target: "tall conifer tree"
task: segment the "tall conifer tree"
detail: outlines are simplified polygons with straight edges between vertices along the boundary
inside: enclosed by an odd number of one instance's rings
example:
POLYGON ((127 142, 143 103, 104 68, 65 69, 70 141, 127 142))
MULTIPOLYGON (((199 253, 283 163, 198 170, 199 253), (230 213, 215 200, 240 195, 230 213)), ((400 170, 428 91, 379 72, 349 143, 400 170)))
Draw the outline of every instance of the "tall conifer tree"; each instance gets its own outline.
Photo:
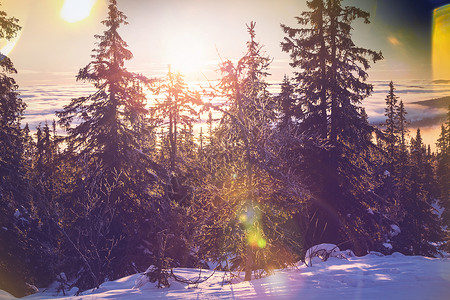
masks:
MULTIPOLYGON (((46 260, 48 254, 42 245, 40 240, 42 228, 38 226, 38 219, 36 219, 36 203, 33 203, 30 179, 31 161, 30 157, 33 153, 28 126, 22 129, 21 124, 26 105, 19 97, 18 86, 15 80, 11 76, 17 73, 13 63, 10 58, 0 52, 0 228, 0 280, 0 289, 4 289, 16 296, 23 296, 28 293, 26 283, 35 284, 48 284, 48 272, 51 267, 46 260)), ((21 28, 18 24, 18 19, 8 16, 5 11, 0 11, 0 39, 10 40, 15 37, 21 28)))
POLYGON ((63 229, 69 231, 66 237, 75 237, 81 232, 88 230, 91 235, 84 235, 82 241, 76 244, 68 238, 68 248, 73 247, 74 255, 80 259, 84 272, 79 283, 81 288, 96 286, 105 278, 113 278, 135 272, 152 258, 147 254, 137 251, 144 239, 151 240, 156 249, 154 235, 167 227, 167 216, 161 216, 169 211, 169 204, 159 185, 158 171, 162 168, 152 161, 152 156, 142 152, 151 133, 151 122, 147 118, 144 87, 152 81, 141 75, 127 71, 124 63, 133 57, 118 31, 121 26, 128 24, 124 13, 117 9, 117 0, 109 0, 107 19, 101 22, 107 27, 102 35, 96 35, 98 42, 90 63, 79 71, 77 80, 92 83, 96 89, 93 94, 74 99, 58 113, 60 123, 67 131, 68 152, 76 161, 74 181, 69 183, 70 194, 67 198, 76 206, 73 224, 78 224, 63 229))
POLYGON ((442 217, 444 223, 447 227, 445 239, 447 244, 443 245, 448 252, 450 249, 450 107, 449 105, 447 115, 447 119, 445 123, 441 125, 441 132, 438 140, 436 145, 438 150, 437 157, 438 162, 437 169, 437 178, 439 189, 439 199, 441 204, 444 209, 442 217))
POLYGON ((281 114, 282 112, 281 121, 281 126, 284 127, 290 124, 292 120, 291 120, 294 115, 298 118, 302 118, 302 111, 299 112, 294 110, 302 108, 295 105, 294 92, 294 87, 291 83, 290 78, 285 75, 282 81, 280 94, 276 98, 281 108, 281 114))
MULTIPOLYGON (((228 60, 221 63, 220 70, 222 74, 219 87, 228 102, 212 107, 222 112, 222 118, 213 133, 214 137, 211 148, 206 155, 212 155, 214 159, 212 166, 210 181, 204 185, 200 213, 207 216, 200 238, 200 252, 222 263, 230 258, 231 268, 245 272, 245 280, 251 280, 253 271, 257 269, 270 270, 271 266, 283 266, 287 263, 291 263, 297 258, 292 235, 282 229, 289 216, 300 206, 291 204, 299 198, 288 197, 289 189, 288 184, 290 177, 280 175, 287 169, 274 153, 278 153, 279 149, 271 149, 275 123, 278 109, 277 102, 268 94, 266 78, 271 60, 263 54, 260 44, 256 41, 255 23, 251 22, 247 27, 250 36, 245 54, 236 64, 228 60)), ((294 188, 301 189, 296 183, 294 188)))
POLYGON ((81 155, 86 154, 92 158, 92 162, 99 162, 104 170, 111 172, 115 169, 119 171, 125 171, 131 166, 140 164, 133 160, 135 150, 140 148, 141 135, 149 134, 142 121, 147 112, 145 108, 145 96, 141 85, 149 82, 145 77, 128 71, 124 66, 125 62, 131 59, 133 55, 127 48, 127 44, 117 32, 120 27, 127 24, 126 17, 122 12, 118 10, 116 0, 110 0, 107 19, 101 22, 108 28, 103 35, 94 36, 99 40, 97 48, 93 50, 93 61, 79 71, 77 80, 92 83, 97 91, 91 95, 74 99, 57 114, 60 118, 59 123, 65 127, 69 135, 67 140, 81 155), (77 125, 71 126, 74 120, 81 121, 77 125))
POLYGON ((434 184, 429 182, 432 178, 427 177, 426 169, 430 167, 427 159, 426 150, 421 137, 420 129, 418 129, 415 137, 411 139, 410 152, 410 160, 406 175, 401 183, 400 190, 400 201, 403 217, 399 223, 401 233, 393 239, 394 243, 394 250, 405 254, 433 256, 437 253, 436 244, 442 240, 442 230, 440 226, 440 221, 431 204, 433 200, 433 193, 426 187, 434 184))
POLYGON ((385 124, 386 146, 388 155, 388 159, 393 163, 393 161, 395 154, 394 152, 397 145, 397 138, 398 140, 397 134, 399 130, 398 110, 398 106, 397 104, 398 98, 395 94, 395 90, 394 83, 391 81, 389 84, 389 92, 385 99, 386 103, 385 113, 386 119, 385 124))
MULTIPOLYGON (((12 201, 24 201, 19 199, 25 196, 21 195, 22 189, 17 186, 22 181, 23 170, 21 170, 22 150, 22 137, 21 122, 26 105, 19 97, 18 86, 14 79, 10 76, 17 73, 17 72, 10 58, 1 53, 0 54, 0 137, 0 192, 2 200, 9 199, 12 201)), ((4 11, 0 11, 0 39, 4 39, 9 40, 15 37, 21 28, 18 24, 18 19, 12 17, 8 17, 4 11)))
POLYGON ((316 150, 320 155, 312 155, 312 168, 309 173, 317 176, 314 180, 315 199, 311 209, 312 219, 307 233, 309 237, 307 243, 329 242, 340 243, 349 241, 357 252, 363 253, 369 248, 373 247, 374 235, 379 230, 375 228, 366 211, 369 206, 366 193, 373 187, 370 154, 375 148, 370 139, 373 129, 368 123, 360 104, 362 100, 371 94, 373 88, 371 84, 366 83, 367 75, 366 71, 370 66, 370 61, 375 62, 382 58, 381 53, 359 47, 354 44, 351 37, 352 22, 361 18, 365 23, 369 23, 369 14, 355 7, 342 7, 342 0, 312 0, 307 2, 310 11, 304 12, 297 20, 302 27, 297 29, 282 25, 282 29, 287 35, 281 44, 283 51, 290 53, 292 60, 291 66, 299 70, 296 73, 297 91, 303 100, 302 104, 306 109, 304 121, 299 125, 302 131, 327 142, 330 147, 316 150))

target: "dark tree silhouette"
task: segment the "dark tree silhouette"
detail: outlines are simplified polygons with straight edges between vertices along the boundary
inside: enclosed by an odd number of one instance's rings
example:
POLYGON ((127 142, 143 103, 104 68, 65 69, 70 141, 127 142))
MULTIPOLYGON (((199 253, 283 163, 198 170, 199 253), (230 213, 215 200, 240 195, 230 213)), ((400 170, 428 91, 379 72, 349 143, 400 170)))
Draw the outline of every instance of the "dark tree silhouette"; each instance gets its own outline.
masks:
POLYGON ((441 132, 437 144, 438 152, 437 157, 438 161, 437 172, 437 177, 439 188, 440 196, 439 194, 440 204, 445 208, 442 218, 447 228, 445 239, 446 243, 444 246, 448 252, 450 249, 450 181, 450 105, 448 108, 447 119, 445 123, 441 125, 441 132))
MULTIPOLYGON (((26 176, 26 163, 24 159, 24 145, 26 131, 21 129, 21 122, 26 105, 19 97, 17 82, 11 76, 18 73, 10 58, 0 52, 0 226, 4 229, 0 231, 0 285, 0 289, 4 289, 17 296, 23 296, 26 292, 25 280, 33 281, 32 271, 27 268, 25 261, 29 254, 30 244, 27 240, 28 216, 31 206, 30 188, 26 176)), ((21 28, 18 24, 18 19, 8 16, 6 12, 0 10, 0 39, 10 40, 15 37, 21 28)))
POLYGON ((368 205, 365 193, 373 187, 370 154, 376 148, 371 141, 371 134, 374 130, 368 123, 364 110, 360 105, 362 100, 371 94, 373 86, 365 82, 368 75, 366 71, 370 66, 370 61, 375 62, 382 58, 381 53, 359 47, 354 44, 351 37, 352 22, 361 18, 365 23, 369 23, 369 14, 355 7, 343 7, 340 0, 311 0, 306 3, 311 10, 303 13, 296 19, 302 28, 292 28, 282 24, 283 31, 288 35, 281 44, 283 51, 291 53, 291 66, 299 70, 295 73, 296 89, 301 99, 298 104, 304 109, 304 119, 299 125, 301 131, 324 141, 330 147, 319 149, 310 157, 312 169, 307 173, 317 177, 311 179, 313 191, 317 191, 311 210, 311 219, 307 234, 307 244, 313 244, 324 241, 337 243, 350 242, 358 253, 363 253, 372 246, 376 229, 372 225, 371 216, 367 212, 368 205))
MULTIPOLYGON (((399 131, 399 121, 398 112, 399 108, 397 104, 398 98, 395 94, 395 90, 394 83, 391 81, 389 84, 389 92, 385 99, 386 103, 385 114, 386 117, 384 134, 385 132, 386 145, 388 157, 392 164, 394 163, 395 151, 398 144, 398 137, 397 135, 399 131)), ((389 168, 392 173, 392 166, 389 168)))
POLYGON ((286 127, 292 122, 292 118, 295 116, 298 118, 302 118, 302 114, 301 107, 296 106, 296 101, 294 93, 294 87, 291 83, 290 79, 285 75, 282 82, 280 94, 275 97, 276 100, 281 108, 281 127, 286 127), (296 111, 296 109, 300 109, 300 112, 296 111))
POLYGON ((434 184, 434 178, 429 176, 427 169, 431 168, 426 154, 426 150, 421 137, 420 129, 418 129, 415 137, 411 139, 410 152, 410 159, 406 174, 400 186, 400 204, 402 209, 403 217, 399 223, 401 232, 394 240, 394 250, 411 255, 421 255, 432 256, 437 253, 436 243, 442 241, 442 231, 440 221, 431 204, 434 199, 432 190, 428 188, 434 184))
MULTIPOLYGON (((154 162, 148 152, 148 139, 151 134, 153 120, 149 120, 145 106, 146 96, 143 89, 153 81, 141 75, 127 71, 124 63, 132 58, 132 54, 127 48, 127 44, 120 36, 118 30, 121 26, 127 24, 125 14, 118 10, 116 0, 109 0, 108 17, 102 22, 107 28, 102 35, 96 35, 98 42, 90 63, 79 71, 77 80, 92 83, 97 90, 91 95, 74 99, 58 113, 59 123, 66 129, 68 134, 65 140, 68 145, 66 156, 71 158, 78 166, 74 168, 76 181, 70 183, 68 197, 75 207, 72 226, 59 229, 66 232, 66 239, 83 266, 84 273, 79 284, 81 288, 99 285, 104 278, 114 278, 137 271, 139 267, 148 267, 149 255, 139 250, 146 239, 152 241, 155 234, 167 227, 169 204, 160 187, 161 180, 164 180, 166 172, 154 162), (81 235, 85 231, 89 231, 90 235, 81 235)), ((152 245, 157 248, 156 241, 152 245)))

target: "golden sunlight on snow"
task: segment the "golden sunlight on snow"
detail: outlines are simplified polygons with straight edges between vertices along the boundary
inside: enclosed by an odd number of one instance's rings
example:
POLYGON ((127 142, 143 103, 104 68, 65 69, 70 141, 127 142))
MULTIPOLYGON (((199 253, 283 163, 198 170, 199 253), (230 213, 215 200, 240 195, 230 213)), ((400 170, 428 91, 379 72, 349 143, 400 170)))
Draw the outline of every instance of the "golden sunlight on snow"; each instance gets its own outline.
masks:
POLYGON ((433 78, 437 80, 441 79, 444 80, 450 80, 450 4, 443 6, 438 8, 434 10, 433 19, 432 47, 432 56, 433 74, 433 78))
POLYGON ((62 18, 66 21, 70 23, 74 23, 82 20, 86 18, 90 15, 92 9, 96 1, 97 0, 65 0, 60 14, 62 18))

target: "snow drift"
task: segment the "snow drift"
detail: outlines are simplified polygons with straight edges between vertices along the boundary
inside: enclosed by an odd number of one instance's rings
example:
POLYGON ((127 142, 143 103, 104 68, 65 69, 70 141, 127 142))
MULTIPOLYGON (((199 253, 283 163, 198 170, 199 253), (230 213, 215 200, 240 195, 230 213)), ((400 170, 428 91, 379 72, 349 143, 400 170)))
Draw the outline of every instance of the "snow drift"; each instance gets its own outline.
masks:
MULTIPOLYGON (((399 253, 394 253, 388 256, 384 256, 379 253, 372 253, 362 257, 355 257, 350 251, 341 251, 333 244, 321 244, 308 250, 309 257, 314 263, 309 267, 301 263, 294 267, 289 269, 275 271, 274 275, 248 282, 242 280, 243 276, 235 277, 226 272, 215 272, 210 279, 197 285, 189 285, 172 281, 170 288, 158 289, 155 283, 142 281, 142 274, 137 274, 102 284, 99 289, 86 291, 79 296, 64 296, 56 294, 56 288, 48 288, 38 293, 24 298, 28 300, 43 299, 144 299, 164 298, 169 299, 259 299, 263 298, 284 299, 318 299, 322 300, 337 299, 449 299, 450 291, 450 258, 432 258, 417 256, 405 256, 399 253), (327 256, 327 261, 322 261, 323 255, 327 256)), ((199 278, 199 270, 178 268, 173 271, 177 276, 189 279, 199 278)), ((0 299, 14 299, 7 292, 0 292, 0 299)), ((210 276, 213 271, 203 269, 200 276, 205 277, 210 276)))

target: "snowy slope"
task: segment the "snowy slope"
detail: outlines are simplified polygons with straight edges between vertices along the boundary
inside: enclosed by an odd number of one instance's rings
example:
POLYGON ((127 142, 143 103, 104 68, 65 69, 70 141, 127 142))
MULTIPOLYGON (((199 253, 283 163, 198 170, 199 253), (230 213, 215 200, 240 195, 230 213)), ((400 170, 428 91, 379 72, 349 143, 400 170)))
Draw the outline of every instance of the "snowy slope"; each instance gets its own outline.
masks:
MULTIPOLYGON (((139 288, 134 288, 136 280, 141 279, 139 274, 130 276, 111 282, 106 282, 97 290, 84 292, 82 296, 76 297, 68 297, 56 296, 55 290, 49 290, 23 298, 26 299, 134 299, 152 299, 156 298, 179 299, 259 299, 263 298, 284 299, 318 299, 322 300, 333 299, 434 299, 450 299, 450 259, 427 258, 418 256, 408 257, 398 253, 388 256, 381 256, 370 254, 363 257, 351 257, 344 259, 331 257, 328 261, 322 262, 316 258, 310 268, 300 264, 297 268, 276 271, 274 275, 246 282, 239 279, 233 279, 233 284, 223 284, 224 280, 229 279, 228 274, 217 272, 207 281, 201 284, 196 288, 174 281, 169 289, 157 289, 153 283, 148 283, 139 288)), ((198 271, 191 269, 177 269, 175 274, 188 278, 198 278, 198 271)), ((12 299, 6 292, 0 293, 0 299, 12 299)), ((211 271, 203 271, 202 276, 207 275, 211 271)))

